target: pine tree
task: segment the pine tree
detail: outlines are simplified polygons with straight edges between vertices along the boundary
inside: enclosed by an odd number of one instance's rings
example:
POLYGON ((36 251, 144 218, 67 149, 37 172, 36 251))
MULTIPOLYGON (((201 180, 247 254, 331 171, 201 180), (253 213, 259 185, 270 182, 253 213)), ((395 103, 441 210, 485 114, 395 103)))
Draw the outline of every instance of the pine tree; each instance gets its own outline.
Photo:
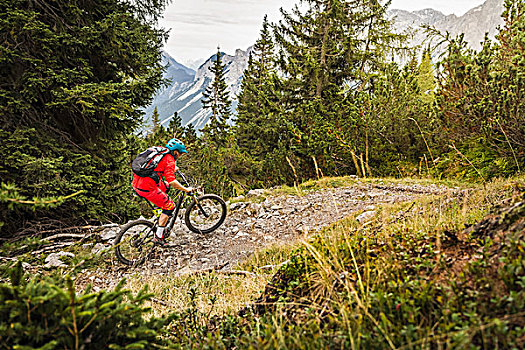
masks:
POLYGON ((136 154, 136 137, 130 136, 142 120, 141 107, 145 106, 162 82, 161 48, 167 33, 154 25, 168 1, 161 0, 127 1, 113 0, 57 1, 0 0, 0 36, 2 40, 2 53, 0 57, 0 156, 3 161, 0 165, 0 174, 3 183, 14 183, 24 198, 62 197, 84 190, 81 194, 70 199, 67 206, 32 210, 20 207, 10 210, 0 202, 0 221, 5 223, 1 235, 9 235, 22 229, 22 224, 52 217, 52 222, 66 225, 104 220, 125 220, 136 213, 128 188, 130 158, 136 154))
POLYGON ((184 139, 185 132, 185 128, 182 125, 182 120, 180 116, 179 116, 177 112, 176 111, 170 120, 168 128, 168 136, 169 138, 173 138, 184 139))
POLYGON ((391 22, 386 19, 386 6, 376 1, 360 0, 356 1, 336 0, 305 0, 306 12, 296 6, 291 14, 283 11, 283 19, 276 28, 275 33, 276 39, 281 51, 280 63, 289 84, 292 83, 291 89, 301 98, 315 97, 320 98, 332 89, 339 90, 346 87, 349 80, 359 83, 365 83, 368 79, 364 73, 373 70, 384 60, 385 54, 395 43, 402 40, 404 36, 392 34, 391 22))
POLYGON ((239 98, 238 114, 236 122, 235 135, 240 152, 249 156, 244 160, 253 162, 243 168, 249 168, 254 176, 248 181, 255 181, 252 186, 257 186, 273 184, 280 184, 293 180, 290 168, 286 160, 287 151, 291 134, 284 119, 284 115, 280 95, 280 82, 277 76, 277 69, 275 59, 275 48, 270 31, 270 24, 265 16, 259 38, 250 53, 248 65, 243 78, 241 92, 239 98))
POLYGON ((270 153, 277 143, 280 134, 278 98, 275 88, 275 79, 276 70, 274 58, 274 46, 269 29, 269 24, 265 15, 259 38, 250 53, 247 68, 244 73, 238 107, 238 114, 236 122, 236 138, 241 149, 251 155, 257 157, 270 153))
POLYGON ((2 311, 0 315, 0 337, 2 349, 104 349, 122 349, 124 345, 129 348, 142 349, 146 346, 166 348, 169 344, 165 329, 173 317, 158 318, 149 316, 150 309, 145 304, 152 296, 145 287, 135 295, 129 291, 123 289, 125 280, 120 281, 113 290, 94 292, 89 285, 83 292, 77 293, 72 279, 69 275, 54 279, 42 274, 28 276, 24 274, 20 260, 15 267, 8 270, 11 283, 0 282, 0 299, 2 303, 2 311))
POLYGON ((525 166, 525 49, 525 1, 512 1, 506 0, 503 16, 505 23, 497 37, 500 43, 500 48, 494 66, 494 73, 492 77, 494 84, 490 84, 494 92, 499 95, 496 111, 492 119, 489 113, 490 126, 493 132, 497 135, 494 139, 494 146, 503 148, 501 145, 496 146, 499 140, 504 140, 505 144, 503 154, 514 161, 517 172, 523 173, 525 166))
POLYGON ((152 146, 155 145, 159 146, 163 146, 170 137, 170 133, 160 122, 159 115, 156 106, 152 115, 153 128, 150 133, 146 137, 145 139, 148 146, 152 146))
POLYGON ((424 50, 422 60, 418 70, 418 75, 417 79, 420 92, 421 99, 426 103, 431 103, 435 100, 434 91, 436 87, 436 82, 434 72, 431 61, 430 49, 424 50))
POLYGON ((503 16, 505 22, 497 36, 498 42, 493 44, 487 37, 480 52, 476 52, 468 48, 462 36, 450 40, 447 55, 440 64, 441 79, 437 95, 440 117, 443 121, 445 133, 441 130, 435 131, 440 142, 444 152, 451 146, 463 151, 475 167, 457 170, 468 176, 487 178, 493 176, 518 172, 525 168, 525 153, 523 143, 525 136, 525 101, 524 97, 525 75, 525 64, 523 58, 525 54, 525 3, 521 1, 506 1, 503 16))
POLYGON ((184 128, 184 139, 187 145, 189 145, 190 148, 191 146, 191 145, 195 144, 198 138, 197 133, 194 127, 191 123, 188 123, 184 128))
POLYGON ((383 67, 387 53, 392 53, 402 40, 404 36, 392 34, 391 23, 386 17, 386 6, 377 1, 359 0, 355 1, 339 0, 305 0, 301 9, 297 5, 291 13, 282 11, 283 19, 275 29, 276 44, 280 50, 279 64, 284 87, 282 103, 287 112, 286 119, 297 138, 293 145, 296 164, 307 177, 316 176, 318 164, 328 173, 337 172, 340 164, 353 163, 347 159, 348 154, 334 154, 340 147, 341 140, 350 150, 350 154, 358 154, 357 148, 362 146, 366 164, 368 157, 368 136, 369 132, 366 128, 370 123, 370 97, 362 94, 373 94, 373 80, 376 73, 383 67), (311 160, 315 154, 316 161, 311 160), (362 129, 354 132, 358 128, 362 129))
POLYGON ((156 133, 158 130, 160 126, 160 121, 159 114, 157 108, 157 106, 156 105, 152 114, 152 116, 153 130, 152 128, 153 133, 156 133))
POLYGON ((0 0, 0 12, 4 15, 0 28, 5 52, 0 60, 0 114, 3 128, 13 129, 19 126, 28 126, 60 136, 78 145, 95 141, 100 137, 110 137, 123 130, 129 132, 143 119, 139 107, 149 102, 149 98, 160 86, 162 80, 161 49, 166 32, 154 28, 152 19, 157 18, 168 1, 147 0, 136 3, 113 0, 101 2, 97 0, 75 1, 58 0, 51 8, 46 2, 36 2, 25 0, 0 0))
POLYGON ((222 61, 222 54, 219 47, 213 63, 209 68, 209 69, 214 75, 213 81, 207 87, 203 94, 203 98, 201 101, 204 109, 209 109, 211 112, 211 116, 209 122, 203 129, 203 133, 209 136, 217 145, 224 145, 229 128, 228 122, 231 112, 231 101, 229 98, 229 94, 225 80, 225 67, 222 61))

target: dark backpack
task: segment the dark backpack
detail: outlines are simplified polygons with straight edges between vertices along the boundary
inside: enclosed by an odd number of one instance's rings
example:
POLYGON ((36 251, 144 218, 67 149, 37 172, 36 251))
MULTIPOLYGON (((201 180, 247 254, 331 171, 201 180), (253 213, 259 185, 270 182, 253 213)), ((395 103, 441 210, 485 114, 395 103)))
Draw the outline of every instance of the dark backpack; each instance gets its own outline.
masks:
POLYGON ((158 165, 165 155, 171 151, 168 148, 155 146, 147 149, 141 153, 133 160, 132 165, 132 169, 135 174, 142 177, 151 177, 157 184, 160 179, 158 175, 154 170, 158 165))

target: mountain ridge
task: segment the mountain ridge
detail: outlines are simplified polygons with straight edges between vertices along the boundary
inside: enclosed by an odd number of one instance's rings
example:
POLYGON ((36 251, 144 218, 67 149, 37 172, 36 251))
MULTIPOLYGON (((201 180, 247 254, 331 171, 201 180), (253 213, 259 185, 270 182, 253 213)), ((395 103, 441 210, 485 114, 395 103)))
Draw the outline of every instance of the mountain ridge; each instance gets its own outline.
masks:
POLYGON ((503 24, 502 16, 504 0, 487 0, 482 4, 471 9, 461 16, 456 16, 455 14, 445 15, 439 11, 431 9, 427 9, 415 11, 410 11, 395 9, 389 11, 389 17, 395 20, 395 26, 398 31, 403 31, 410 28, 416 29, 416 32, 409 44, 413 46, 422 44, 426 37, 424 31, 419 27, 422 25, 429 25, 434 27, 441 32, 449 32, 451 36, 456 36, 462 33, 466 34, 464 38, 474 50, 480 50, 486 33, 488 33, 488 37, 492 39, 496 36, 498 26, 503 24), (432 15, 428 16, 431 11, 432 15))
MULTIPOLYGON (((172 80, 171 84, 157 93, 151 105, 147 107, 144 111, 149 119, 155 107, 157 108, 162 125, 166 126, 173 117, 175 112, 177 112, 182 121, 183 125, 193 124, 196 129, 201 129, 205 125, 209 118, 209 112, 202 109, 201 99, 206 88, 213 79, 213 75, 208 69, 217 57, 215 53, 199 67, 196 71, 186 68, 194 73, 190 82, 185 75, 182 80, 178 79, 180 75, 176 76, 170 75, 169 67, 165 74, 165 78, 172 80)), ((226 72, 225 76, 232 103, 232 110, 236 110, 237 102, 237 97, 240 92, 243 73, 247 66, 248 62, 248 57, 252 47, 250 47, 246 50, 237 49, 234 55, 229 55, 221 52, 221 56, 226 72)), ((163 52, 163 62, 176 62, 177 65, 184 66, 172 58, 168 53, 163 52)))

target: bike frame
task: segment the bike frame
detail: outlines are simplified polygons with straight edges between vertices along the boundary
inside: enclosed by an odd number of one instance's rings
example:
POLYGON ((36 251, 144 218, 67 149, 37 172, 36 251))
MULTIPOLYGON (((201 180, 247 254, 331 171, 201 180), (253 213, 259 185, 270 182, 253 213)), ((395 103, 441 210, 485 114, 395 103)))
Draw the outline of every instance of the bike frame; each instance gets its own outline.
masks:
MULTIPOLYGON (((186 193, 179 193, 183 191, 178 190, 178 192, 176 196, 178 197, 178 200, 174 211, 170 217, 167 224, 164 234, 166 238, 169 237, 169 236, 177 218, 181 207, 185 197, 186 197, 186 193)), ((157 222, 156 227, 158 224, 158 219, 157 217, 157 222)))
MULTIPOLYGON (((180 190, 176 190, 175 196, 173 197, 178 198, 174 211, 168 220, 168 223, 164 232, 164 236, 167 238, 170 234, 180 210, 183 202, 187 194, 187 193, 180 190)), ((209 216, 204 210, 200 204, 196 195, 193 193, 192 195, 197 203, 197 206, 204 216, 208 217, 209 216)), ((182 178, 183 183, 187 186, 189 185, 188 181, 183 173, 177 170, 177 174, 182 178)), ((145 198, 141 197, 146 201, 153 210, 156 210, 153 204, 145 198)), ((152 232, 158 227, 158 216, 153 227, 152 232)))

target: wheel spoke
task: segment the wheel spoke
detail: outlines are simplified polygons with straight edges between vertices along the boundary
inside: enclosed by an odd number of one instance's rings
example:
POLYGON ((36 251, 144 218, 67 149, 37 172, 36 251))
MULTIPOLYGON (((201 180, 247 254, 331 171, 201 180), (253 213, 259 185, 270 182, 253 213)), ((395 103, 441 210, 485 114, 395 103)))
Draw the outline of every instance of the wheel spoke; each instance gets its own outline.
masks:
POLYGON ((149 256, 154 246, 152 239, 153 235, 152 229, 153 227, 153 223, 143 220, 131 223, 124 227, 117 237, 116 242, 115 251, 118 259, 123 263, 134 266, 139 265, 149 256))
POLYGON ((187 227, 194 232, 201 233, 209 233, 216 229, 223 223, 226 216, 226 205, 222 198, 211 194, 209 194, 195 199, 195 201, 190 204, 185 215, 187 227))

